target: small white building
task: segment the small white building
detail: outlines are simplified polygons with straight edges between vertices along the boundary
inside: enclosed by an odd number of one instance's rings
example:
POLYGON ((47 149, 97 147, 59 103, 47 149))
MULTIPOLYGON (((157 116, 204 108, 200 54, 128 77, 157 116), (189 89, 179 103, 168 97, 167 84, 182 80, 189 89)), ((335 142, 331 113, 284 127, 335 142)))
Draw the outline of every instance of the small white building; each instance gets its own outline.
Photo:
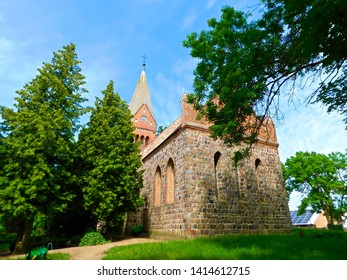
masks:
POLYGON ((324 228, 327 228, 328 224, 327 220, 323 213, 317 213, 313 212, 313 214, 310 210, 306 210, 302 215, 298 215, 298 211, 296 210, 292 210, 291 212, 290 210, 291 218, 293 226, 300 227, 324 228))
MULTIPOLYGON (((323 212, 319 213, 314 212, 313 214, 310 210, 306 210, 302 215, 298 215, 298 211, 296 210, 291 210, 290 213, 293 226, 298 227, 302 227, 323 228, 327 228, 328 226, 327 218, 325 216, 323 212)), ((345 230, 347 230, 347 213, 345 213, 342 219, 342 225, 345 230)))

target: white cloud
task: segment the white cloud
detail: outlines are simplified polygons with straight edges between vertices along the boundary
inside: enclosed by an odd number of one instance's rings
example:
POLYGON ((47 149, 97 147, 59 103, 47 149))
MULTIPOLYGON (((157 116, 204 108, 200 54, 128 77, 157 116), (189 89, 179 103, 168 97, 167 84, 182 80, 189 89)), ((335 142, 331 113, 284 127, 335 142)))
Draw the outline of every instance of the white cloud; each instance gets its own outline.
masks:
POLYGON ((197 15, 195 11, 191 10, 186 16, 183 20, 182 23, 182 29, 187 29, 192 27, 197 18, 197 15))
POLYGON ((24 42, 17 42, 2 36, 0 39, 0 85, 1 105, 8 106, 12 106, 14 102, 15 92, 23 87, 25 83, 29 82, 37 74, 36 69, 38 68, 39 64, 34 58, 26 54, 24 50, 24 42))
POLYGON ((1 65, 7 64, 6 63, 6 59, 8 58, 9 54, 12 54, 14 50, 15 46, 14 42, 2 36, 1 38, 0 36, 0 61, 1 65))
POLYGON ((214 5, 216 1, 217 0, 208 0, 206 6, 207 9, 211 9, 214 5))
POLYGON ((186 59, 178 59, 173 65, 170 71, 164 73, 158 72, 155 76, 155 80, 149 82, 151 97, 153 104, 155 116, 159 125, 168 126, 181 115, 181 99, 184 93, 192 92, 192 85, 194 77, 193 72, 196 66, 196 60, 188 56, 186 59), (173 75, 170 76, 171 70, 173 75))
POLYGON ((297 151, 313 151, 326 154, 336 151, 344 152, 347 147, 346 142, 347 136, 347 132, 345 129, 345 125, 342 120, 342 116, 335 113, 327 114, 325 108, 315 104, 316 105, 301 106, 296 109, 293 109, 285 114, 285 120, 284 124, 277 127, 277 134, 280 145, 279 151, 280 149, 281 160, 284 161, 290 156, 294 156, 297 151))
POLYGON ((151 98, 153 103, 153 108, 156 119, 159 125, 168 126, 176 119, 181 115, 180 101, 183 94, 183 87, 180 81, 171 79, 166 76, 162 73, 157 73, 153 85, 153 89, 150 82, 150 90, 151 98))
POLYGON ((194 78, 194 74, 193 73, 197 65, 197 59, 191 58, 193 57, 189 57, 186 59, 178 59, 174 64, 172 70, 173 68, 173 73, 176 75, 182 80, 183 86, 190 90, 190 88, 193 83, 194 78))

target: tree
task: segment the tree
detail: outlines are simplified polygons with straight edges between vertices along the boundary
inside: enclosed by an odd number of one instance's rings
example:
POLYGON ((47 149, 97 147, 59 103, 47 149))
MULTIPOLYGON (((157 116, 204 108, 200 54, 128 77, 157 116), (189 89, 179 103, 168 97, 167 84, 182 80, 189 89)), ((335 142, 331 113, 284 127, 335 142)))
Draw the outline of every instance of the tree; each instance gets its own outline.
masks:
POLYGON ((324 211, 326 217, 330 226, 336 222, 341 223, 343 214, 347 212, 347 156, 339 152, 333 153, 326 155, 313 152, 297 152, 296 155, 287 159, 284 165, 284 174, 286 185, 286 189, 289 195, 293 191, 299 191, 304 197, 299 208, 299 213, 302 213, 309 207, 316 212, 324 211))
POLYGON ((6 154, 4 139, 5 138, 2 133, 2 128, 0 123, 0 177, 1 179, 4 175, 5 156, 6 154))
POLYGON ((238 144, 242 142, 256 143, 259 128, 267 117, 278 118, 282 115, 277 101, 280 95, 294 93, 309 82, 313 88, 313 92, 308 97, 308 102, 321 102, 327 106, 329 112, 334 110, 347 116, 347 65, 346 61, 347 23, 344 16, 347 12, 347 5, 345 0, 328 1, 324 0, 263 0, 264 5, 260 18, 251 20, 250 14, 237 11, 228 6, 223 8, 220 20, 212 19, 208 21, 209 30, 191 34, 183 42, 184 46, 191 49, 191 56, 200 60, 195 70, 194 93, 189 96, 189 100, 201 114, 214 123, 211 127, 212 136, 223 138, 227 144, 238 144), (258 121, 247 122, 250 116, 258 121))
POLYGON ((84 162, 84 172, 83 185, 84 205, 87 210, 91 212, 95 220, 104 222, 110 228, 120 225, 126 212, 134 210, 142 204, 142 200, 140 196, 140 189, 142 186, 141 158, 138 144, 134 142, 135 137, 134 130, 131 120, 132 116, 127 104, 121 100, 120 96, 114 93, 114 83, 111 81, 103 92, 103 99, 97 98, 88 125, 80 131, 78 144, 81 157, 84 162))
POLYGON ((3 141, 5 149, 4 171, 0 180, 0 214, 7 221, 16 226, 17 234, 16 249, 14 253, 23 253, 27 251, 34 219, 40 213, 48 216, 53 213, 64 211, 68 202, 72 200, 74 195, 69 187, 74 179, 72 168, 75 145, 74 136, 79 127, 78 118, 87 111, 80 105, 87 100, 81 96, 87 91, 81 86, 85 83, 77 57, 74 44, 69 44, 54 54, 51 63, 44 63, 36 77, 21 90, 17 91, 15 109, 2 108, 1 113, 3 121, 1 126, 4 137, 3 141))
MULTIPOLYGON (((2 130, 0 126, 0 183, 4 175, 4 167, 5 161, 4 163, 5 156, 5 152, 4 137, 2 134, 2 130)), ((0 234, 4 229, 5 231, 4 223, 3 219, 4 219, 0 213, 0 234)))
POLYGON ((158 126, 156 133, 157 136, 161 134, 167 127, 165 126, 159 125, 161 126, 158 126))

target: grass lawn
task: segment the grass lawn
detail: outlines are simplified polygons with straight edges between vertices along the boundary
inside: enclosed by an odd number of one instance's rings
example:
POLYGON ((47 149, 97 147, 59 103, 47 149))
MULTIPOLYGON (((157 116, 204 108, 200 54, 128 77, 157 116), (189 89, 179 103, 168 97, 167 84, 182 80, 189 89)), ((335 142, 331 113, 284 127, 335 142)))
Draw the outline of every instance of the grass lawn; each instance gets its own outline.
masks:
POLYGON ((65 253, 50 253, 48 252, 47 256, 47 260, 70 260, 71 258, 69 254, 65 253))
POLYGON ((104 260, 233 260, 338 260, 347 260, 347 233, 324 230, 308 229, 303 231, 304 235, 297 230, 287 234, 234 235, 173 241, 132 245, 112 248, 106 252, 104 260))

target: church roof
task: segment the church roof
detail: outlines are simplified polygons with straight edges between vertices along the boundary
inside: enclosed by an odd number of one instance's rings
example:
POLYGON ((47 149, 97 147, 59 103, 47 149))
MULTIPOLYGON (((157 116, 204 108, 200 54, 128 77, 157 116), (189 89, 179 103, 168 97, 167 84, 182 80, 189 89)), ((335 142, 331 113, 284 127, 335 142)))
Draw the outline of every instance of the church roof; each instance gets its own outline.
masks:
POLYGON ((147 105, 152 115, 154 115, 153 112, 148 85, 146 77, 146 73, 144 68, 143 68, 132 98, 129 105, 130 110, 133 115, 138 111, 143 104, 147 105))

